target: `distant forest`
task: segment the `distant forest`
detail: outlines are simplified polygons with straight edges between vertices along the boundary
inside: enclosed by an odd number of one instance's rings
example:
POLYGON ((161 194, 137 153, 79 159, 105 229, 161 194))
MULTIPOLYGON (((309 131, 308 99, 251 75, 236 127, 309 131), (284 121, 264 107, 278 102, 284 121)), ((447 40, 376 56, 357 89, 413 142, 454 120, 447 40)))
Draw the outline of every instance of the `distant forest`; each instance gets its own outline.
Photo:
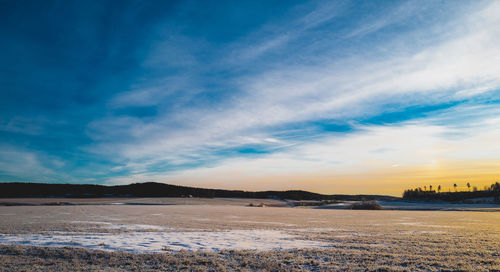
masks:
POLYGON ((500 203, 500 183, 497 182, 488 187, 487 186, 480 190, 475 186, 471 188, 470 182, 466 184, 468 190, 464 191, 459 191, 457 188, 457 184, 454 184, 454 191, 442 192, 439 184, 437 188, 431 185, 412 189, 405 190, 403 196, 403 200, 441 200, 451 202, 466 202, 472 199, 483 198, 493 198, 493 202, 500 203))
POLYGON ((77 184, 55 184, 33 183, 0 183, 0 198, 47 197, 82 198, 113 197, 201 197, 205 198, 224 197, 253 198, 268 198, 298 200, 342 200, 346 201, 351 200, 384 200, 388 201, 395 200, 400 200, 400 198, 380 195, 325 195, 299 190, 277 191, 264 191, 256 192, 237 190, 208 189, 149 182, 150 183, 138 183, 126 185, 107 186, 101 185, 77 184))

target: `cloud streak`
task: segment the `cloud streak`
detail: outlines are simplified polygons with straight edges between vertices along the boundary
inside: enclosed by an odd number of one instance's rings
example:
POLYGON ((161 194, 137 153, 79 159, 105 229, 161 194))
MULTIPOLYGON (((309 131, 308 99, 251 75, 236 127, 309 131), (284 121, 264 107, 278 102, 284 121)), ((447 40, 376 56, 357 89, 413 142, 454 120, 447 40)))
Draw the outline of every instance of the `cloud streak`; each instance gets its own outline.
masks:
MULTIPOLYGON (((130 158, 144 158, 158 154, 177 152, 184 154, 192 150, 223 146, 234 146, 247 144, 243 136, 247 135, 268 133, 268 128, 279 124, 320 119, 332 119, 347 120, 358 117, 383 113, 387 103, 399 104, 399 108, 415 105, 444 103, 454 100, 454 95, 461 97, 471 89, 485 88, 492 90, 500 85, 497 76, 500 71, 500 62, 493 56, 500 56, 496 23, 499 19, 490 10, 498 10, 498 6, 494 4, 452 24, 456 29, 446 30, 456 34, 444 41, 421 48, 409 47, 411 52, 399 53, 387 53, 384 57, 370 55, 331 61, 327 60, 319 65, 309 66, 298 65, 269 69, 256 75, 233 78, 239 88, 239 94, 215 108, 185 108, 176 113, 160 116, 149 125, 141 122, 130 127, 130 131, 147 131, 152 137, 139 137, 139 141, 117 149, 124 153, 118 155, 130 158), (172 119, 184 126, 170 133, 172 119), (475 26, 462 30, 462 26, 475 21, 475 26)), ((392 40, 387 43, 375 44, 374 47, 394 46, 392 40)), ((141 95, 145 90, 139 90, 125 95, 141 95)), ((148 101, 158 101, 162 96, 151 96, 148 101)), ((137 99, 137 103, 142 104, 142 99, 137 99)), ((119 124, 121 119, 113 119, 119 124)))
MULTIPOLYGON (((384 174, 403 169, 433 167, 442 161, 490 161, 498 159, 490 147, 498 133, 494 116, 500 88, 500 4, 493 1, 442 3, 427 1, 417 4, 410 2, 374 4, 337 1, 281 7, 269 16, 261 6, 236 14, 231 13, 242 9, 237 4, 214 8, 213 25, 206 24, 211 15, 186 3, 162 8, 162 15, 151 21, 139 22, 140 14, 154 14, 154 9, 142 8, 136 12, 129 7, 119 16, 125 25, 132 25, 135 20, 150 31, 130 32, 135 47, 126 47, 123 36, 102 34, 109 39, 94 65, 104 71, 107 66, 114 67, 105 80, 99 75, 90 76, 82 90, 91 90, 95 96, 73 95, 78 102, 71 111, 56 112, 57 116, 68 124, 78 124, 63 135, 79 135, 57 154, 42 144, 53 140, 46 126, 22 123, 23 117, 0 123, 4 141, 19 149, 65 161, 67 167, 44 166, 53 171, 62 170, 67 177, 105 183, 119 183, 135 181, 174 181, 180 184, 232 187, 265 188, 275 185, 315 189, 330 188, 337 183, 349 187, 341 175, 357 175, 357 181, 374 173, 384 174), (24 148, 15 133, 31 135, 24 148), (92 175, 91 166, 98 170, 92 175)), ((55 114, 46 110, 39 115, 55 114)), ((75 78, 87 78, 80 74, 75 78)))

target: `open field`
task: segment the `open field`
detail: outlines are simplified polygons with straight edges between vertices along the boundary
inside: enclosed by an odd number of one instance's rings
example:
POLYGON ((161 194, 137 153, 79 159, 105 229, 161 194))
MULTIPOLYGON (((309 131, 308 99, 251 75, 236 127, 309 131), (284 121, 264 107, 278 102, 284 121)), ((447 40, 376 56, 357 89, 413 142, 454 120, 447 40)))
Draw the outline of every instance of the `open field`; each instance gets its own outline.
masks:
POLYGON ((55 205, 230 205, 243 206, 252 203, 258 204, 262 203, 268 206, 276 206, 283 207, 288 206, 286 202, 281 200, 269 199, 230 198, 187 198, 165 197, 137 198, 130 198, 110 197, 108 198, 4 198, 0 198, 0 206, 20 206, 27 205, 31 206, 46 205, 54 206, 55 205))
MULTIPOLYGON (((165 197, 149 197, 145 198, 133 197, 82 198, 0 198, 0 206, 56 206, 79 205, 214 205, 247 206, 251 204, 256 206, 263 205, 269 207, 300 207, 324 209, 344 209, 358 201, 333 201, 303 200, 299 201, 295 200, 265 199, 241 198, 187 198, 165 197)), ((453 211, 500 211, 500 205, 492 203, 478 203, 466 204, 462 203, 432 202, 380 201, 377 202, 385 209, 390 210, 409 210, 436 211, 440 210, 453 211)))
POLYGON ((500 212, 438 211, 365 211, 277 207, 247 207, 248 199, 241 203, 224 200, 213 204, 231 203, 226 205, 94 205, 56 206, 0 206, 0 244, 4 244, 0 250, 0 271, 34 270, 130 270, 183 269, 220 271, 225 270, 320 270, 468 271, 500 271, 500 212))

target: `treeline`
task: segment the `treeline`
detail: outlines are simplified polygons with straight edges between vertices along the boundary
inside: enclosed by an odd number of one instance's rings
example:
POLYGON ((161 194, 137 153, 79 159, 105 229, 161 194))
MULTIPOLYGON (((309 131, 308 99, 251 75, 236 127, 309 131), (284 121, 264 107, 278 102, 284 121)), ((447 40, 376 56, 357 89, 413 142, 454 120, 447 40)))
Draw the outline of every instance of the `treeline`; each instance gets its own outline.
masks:
POLYGON ((149 182, 150 183, 138 183, 126 185, 107 186, 101 185, 75 184, 55 184, 33 183, 0 183, 0 198, 43 197, 87 198, 106 197, 201 197, 205 198, 224 197, 253 198, 269 198, 299 200, 359 200, 363 199, 372 200, 397 200, 398 198, 388 196, 372 195, 324 195, 300 190, 278 191, 264 191, 256 192, 237 190, 208 189, 149 182))
POLYGON ((471 189, 470 183, 467 183, 468 191, 457 191, 457 186, 458 185, 454 184, 454 192, 451 191, 447 192, 441 192, 441 187, 439 184, 437 192, 431 184, 429 187, 426 186, 413 189, 404 190, 403 197, 404 200, 441 200, 451 202, 467 201, 468 199, 479 198, 484 198, 493 197, 494 202, 500 203, 500 183, 497 182, 486 188, 485 186, 483 190, 478 190, 476 186, 471 189))

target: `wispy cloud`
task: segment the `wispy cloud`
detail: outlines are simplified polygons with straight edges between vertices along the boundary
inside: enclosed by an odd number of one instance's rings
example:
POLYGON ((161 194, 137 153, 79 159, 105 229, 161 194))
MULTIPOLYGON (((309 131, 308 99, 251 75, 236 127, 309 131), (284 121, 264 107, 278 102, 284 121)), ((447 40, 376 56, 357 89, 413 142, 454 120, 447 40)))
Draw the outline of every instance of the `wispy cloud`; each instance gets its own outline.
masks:
MULTIPOLYGON (((354 3, 347 0, 288 6, 267 17, 255 11, 255 23, 246 28, 229 24, 239 21, 235 14, 223 14, 232 7, 221 8, 222 17, 209 24, 204 11, 185 4, 169 8, 165 16, 156 16, 147 31, 132 32, 136 47, 126 47, 122 39, 112 40, 93 61, 116 72, 108 74, 96 84, 84 74, 73 77, 82 79, 81 90, 92 90, 94 95, 62 94, 79 97, 73 111, 53 110, 59 116, 68 115, 68 123, 79 122, 80 126, 72 130, 79 138, 72 147, 53 156, 70 156, 74 167, 65 169, 69 176, 92 178, 97 182, 114 182, 171 180, 181 183, 197 182, 224 186, 241 182, 271 182, 272 177, 292 178, 298 186, 318 172, 332 176, 332 182, 340 182, 331 172, 350 174, 362 168, 364 173, 415 166, 435 165, 443 160, 493 160, 497 157, 480 143, 494 143, 496 112, 489 104, 497 103, 500 86, 500 4, 494 1, 449 3, 443 2, 354 3), (94 161, 95 175, 90 172, 90 160, 94 161), (398 112, 399 118, 386 117, 398 112), (123 56, 117 53, 131 51, 123 56)), ((47 127, 28 126, 20 118, 0 123, 0 130, 36 135, 36 140, 51 141, 47 127)), ((21 150, 39 155, 45 153, 41 144, 21 150)), ((127 9, 126 21, 129 26, 137 19, 132 10, 127 9)), ((55 173, 58 167, 41 165, 55 173)))
POLYGON ((44 130, 44 124, 48 121, 43 118, 38 117, 30 118, 25 117, 21 116, 16 116, 8 120, 0 121, 0 131, 8 132, 13 133, 18 133, 32 135, 37 135, 41 134, 44 130))
POLYGON ((258 58, 267 53, 277 50, 282 50, 282 47, 297 40, 307 35, 307 31, 326 23, 340 15, 347 5, 346 1, 339 1, 335 2, 323 2, 312 8, 305 5, 297 7, 295 12, 300 13, 299 17, 284 21, 283 19, 267 24, 246 37, 228 46, 232 53, 226 56, 226 61, 232 65, 237 66, 247 63, 258 58), (304 15, 302 10, 306 10, 304 15))
POLYGON ((25 181, 60 182, 62 178, 67 178, 67 176, 63 174, 59 174, 54 170, 64 166, 64 162, 56 158, 42 154, 33 152, 29 150, 19 148, 8 145, 0 145, 0 175, 11 181, 25 181))
MULTIPOLYGON (((435 119, 452 118, 458 120, 464 117, 459 109, 441 112, 438 117, 425 118, 389 126, 361 125, 359 132, 355 134, 328 136, 281 151, 256 158, 233 158, 225 160, 214 167, 200 167, 168 174, 145 174, 139 177, 146 180, 158 179, 176 183, 202 184, 230 188, 242 187, 255 190, 262 189, 264 184, 284 188, 303 188, 311 190, 321 191, 325 184, 365 179, 364 184, 353 185, 349 192, 367 189, 384 193, 388 189, 383 185, 376 189, 385 178, 388 182, 395 182, 394 176, 398 176, 401 182, 406 182, 406 186, 420 182, 434 182, 433 178, 439 177, 443 184, 451 184, 457 180, 473 179, 480 184, 486 184, 492 180, 476 180, 476 176, 500 174, 499 169, 487 169, 498 160, 499 147, 490 144, 500 136, 500 126, 497 118, 470 119, 459 128, 446 125, 448 122, 437 124, 435 119), (454 169, 453 164, 462 166, 462 170, 454 169), (450 139, 449 135, 457 132, 461 133, 450 139)), ((495 115, 497 109, 485 107, 481 109, 495 115)), ((339 190, 335 185, 331 185, 330 190, 339 190)), ((127 178, 122 176, 121 181, 125 182, 127 178)))
MULTIPOLYGON (((315 65, 295 65, 265 70, 258 74, 230 79, 237 83, 238 93, 231 99, 218 103, 215 107, 187 107, 152 120, 126 119, 122 117, 112 117, 92 124, 98 128, 95 134, 106 135, 114 124, 119 125, 111 131, 131 137, 123 142, 116 143, 105 141, 97 144, 93 151, 103 151, 128 160, 146 160, 150 162, 163 161, 167 164, 176 157, 192 158, 196 160, 208 154, 211 149, 233 147, 248 144, 248 137, 262 140, 271 137, 269 127, 294 122, 322 119, 347 120, 362 116, 371 116, 383 113, 387 104, 398 105, 395 109, 415 105, 443 103, 455 100, 455 94, 459 95, 472 88, 489 90, 499 86, 500 63, 496 56, 500 56, 500 51, 496 25, 499 19, 492 10, 498 10, 499 6, 494 3, 482 10, 455 19, 454 29, 447 29, 455 35, 421 48, 393 41, 382 42, 371 45, 376 49, 387 46, 407 46, 409 50, 397 50, 393 53, 387 52, 384 56, 367 54, 362 56, 336 60, 326 60, 315 65)), ((149 97, 148 89, 129 92, 120 97, 133 97, 128 101, 144 105, 143 98, 153 104, 162 99, 161 94, 149 97)), ((328 19, 313 21, 300 18, 309 22, 309 27, 319 24, 328 19)), ((429 31, 431 35, 440 36, 444 34, 429 31)), ((436 40, 430 35, 429 40, 436 40)), ((116 139, 114 134, 109 139, 116 139)))

